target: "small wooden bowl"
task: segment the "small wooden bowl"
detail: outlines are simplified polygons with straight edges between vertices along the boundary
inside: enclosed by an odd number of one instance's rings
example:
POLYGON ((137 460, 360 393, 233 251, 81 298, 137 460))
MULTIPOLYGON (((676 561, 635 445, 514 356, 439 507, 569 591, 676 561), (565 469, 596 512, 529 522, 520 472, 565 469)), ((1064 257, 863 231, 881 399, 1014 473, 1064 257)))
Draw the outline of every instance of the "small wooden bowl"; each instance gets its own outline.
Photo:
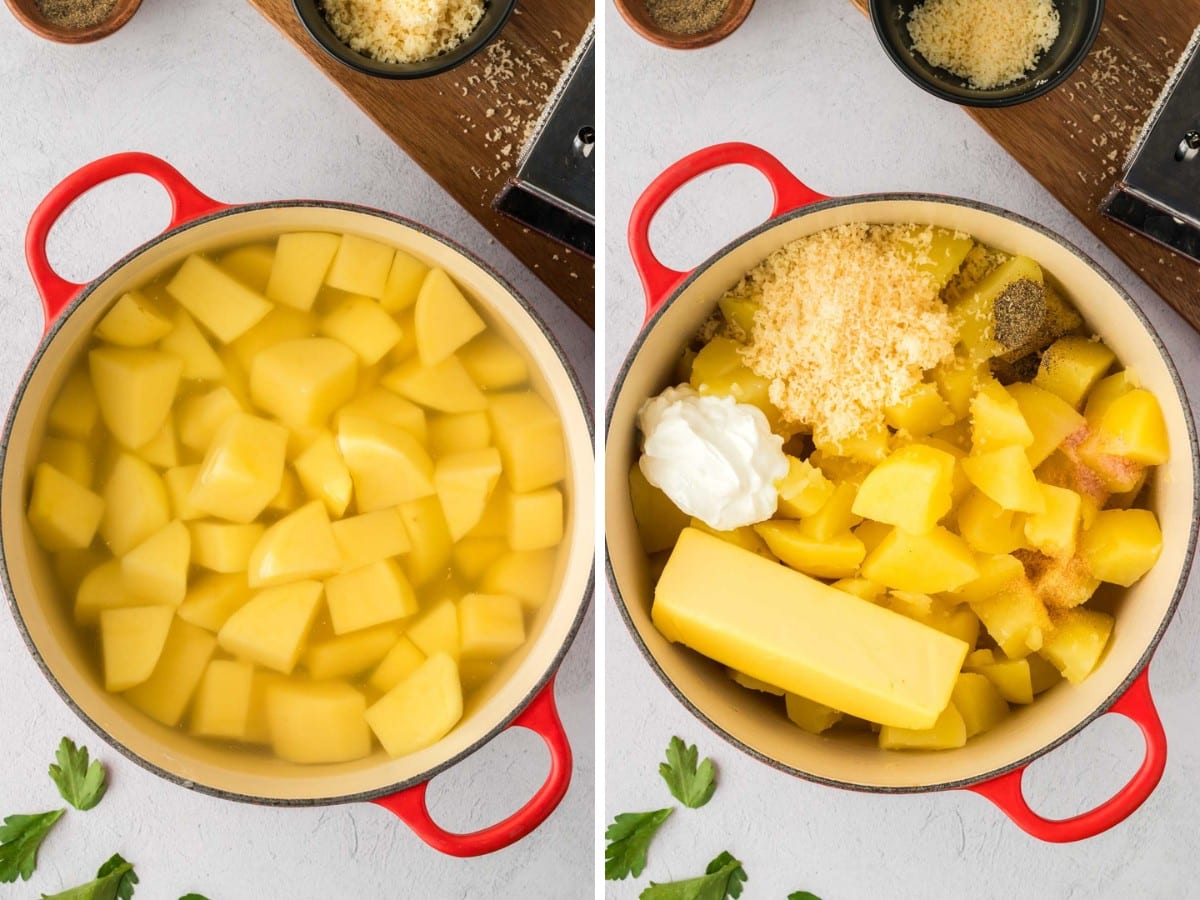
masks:
POLYGON ((131 18, 141 5, 142 0, 118 0, 108 17, 95 26, 82 29, 73 29, 65 28, 50 21, 41 13, 36 0, 4 0, 16 19, 34 34, 51 41, 66 44, 80 44, 93 42, 108 36, 121 28, 131 18))
POLYGON ((697 49, 714 44, 732 34, 744 21, 754 4, 754 0, 730 0, 724 16, 710 29, 692 34, 681 34, 665 30, 656 24, 648 13, 645 0, 615 0, 616 7, 629 26, 642 37, 655 44, 672 49, 697 49))

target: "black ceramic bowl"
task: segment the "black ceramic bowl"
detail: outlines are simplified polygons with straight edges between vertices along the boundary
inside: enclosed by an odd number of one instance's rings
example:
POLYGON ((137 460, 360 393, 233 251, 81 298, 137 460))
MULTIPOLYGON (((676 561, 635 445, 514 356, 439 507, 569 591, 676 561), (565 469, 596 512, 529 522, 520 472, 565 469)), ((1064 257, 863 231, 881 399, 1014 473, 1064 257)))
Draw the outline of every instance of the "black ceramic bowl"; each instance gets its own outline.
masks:
POLYGON ((293 0, 294 7, 301 22, 316 42, 329 54, 343 64, 365 74, 388 79, 415 79, 439 74, 462 64, 489 43, 506 23, 516 4, 516 0, 485 0, 485 12, 473 32, 456 47, 446 53, 417 62, 404 64, 380 62, 351 48, 338 37, 321 12, 319 0, 293 0))
POLYGON ((1042 56, 1034 68, 1016 81, 995 89, 981 90, 970 87, 964 79, 929 63, 913 49, 908 30, 908 14, 923 0, 870 0, 870 15, 878 38, 897 67, 913 82, 935 96, 960 105, 978 107, 1000 107, 1018 104, 1043 95, 1064 81, 1083 62, 1097 37, 1103 20, 1105 0, 1053 0, 1060 16, 1060 31, 1054 43, 1042 56))

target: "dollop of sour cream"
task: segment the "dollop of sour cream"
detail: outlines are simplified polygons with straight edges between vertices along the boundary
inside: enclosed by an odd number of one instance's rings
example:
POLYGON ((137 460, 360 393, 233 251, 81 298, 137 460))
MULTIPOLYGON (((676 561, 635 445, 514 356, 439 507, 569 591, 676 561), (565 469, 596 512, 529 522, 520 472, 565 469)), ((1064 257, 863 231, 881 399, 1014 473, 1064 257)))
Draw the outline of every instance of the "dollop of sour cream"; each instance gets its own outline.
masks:
POLYGON ((640 468, 649 482, 663 491, 681 511, 723 531, 763 521, 775 514, 778 498, 775 482, 788 473, 788 462, 782 449, 783 439, 773 433, 763 412, 755 406, 736 402, 733 398, 702 395, 686 384, 668 388, 645 403, 638 412, 638 423, 644 437, 640 468))

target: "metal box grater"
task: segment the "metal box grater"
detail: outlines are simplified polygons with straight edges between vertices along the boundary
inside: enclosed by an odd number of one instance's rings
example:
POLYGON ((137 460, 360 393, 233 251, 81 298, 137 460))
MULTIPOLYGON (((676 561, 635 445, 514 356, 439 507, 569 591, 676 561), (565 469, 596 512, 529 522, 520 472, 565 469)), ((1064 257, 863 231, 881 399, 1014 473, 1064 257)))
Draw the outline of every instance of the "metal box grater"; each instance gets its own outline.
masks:
POLYGON ((497 210, 562 243, 589 257, 595 256, 595 89, 594 32, 590 29, 521 155, 516 176, 506 183, 493 204, 497 210))
POLYGON ((1151 115, 1128 161, 1124 175, 1100 206, 1104 214, 1191 259, 1200 262, 1200 51, 1200 33, 1199 29, 1190 42, 1151 115))

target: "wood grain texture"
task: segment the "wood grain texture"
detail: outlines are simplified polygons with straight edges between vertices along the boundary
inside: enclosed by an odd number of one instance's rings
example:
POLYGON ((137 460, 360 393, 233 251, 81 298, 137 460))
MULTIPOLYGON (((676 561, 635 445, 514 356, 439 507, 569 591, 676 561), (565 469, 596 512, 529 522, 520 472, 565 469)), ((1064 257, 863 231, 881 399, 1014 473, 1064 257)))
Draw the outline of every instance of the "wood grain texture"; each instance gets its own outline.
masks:
POLYGON ((309 36, 295 14, 290 0, 250 0, 251 4, 292 41, 356 103, 406 152, 589 325, 594 325, 594 266, 592 261, 494 211, 491 204, 504 182, 514 174, 519 154, 593 17, 593 4, 588 0, 522 0, 497 38, 469 61, 445 74, 409 81, 390 81, 357 73, 329 57, 309 36))
MULTIPOLYGON (((1062 85, 1041 98, 1014 107, 993 110, 964 108, 987 132, 1194 327, 1200 329, 1200 266, 1100 215, 1099 206, 1123 172, 1125 161, 1167 78, 1200 21, 1200 9, 1193 3, 1158 3, 1145 0, 1108 0, 1102 31, 1084 64, 1062 85)), ((852 0, 866 14, 868 0, 852 0)))

